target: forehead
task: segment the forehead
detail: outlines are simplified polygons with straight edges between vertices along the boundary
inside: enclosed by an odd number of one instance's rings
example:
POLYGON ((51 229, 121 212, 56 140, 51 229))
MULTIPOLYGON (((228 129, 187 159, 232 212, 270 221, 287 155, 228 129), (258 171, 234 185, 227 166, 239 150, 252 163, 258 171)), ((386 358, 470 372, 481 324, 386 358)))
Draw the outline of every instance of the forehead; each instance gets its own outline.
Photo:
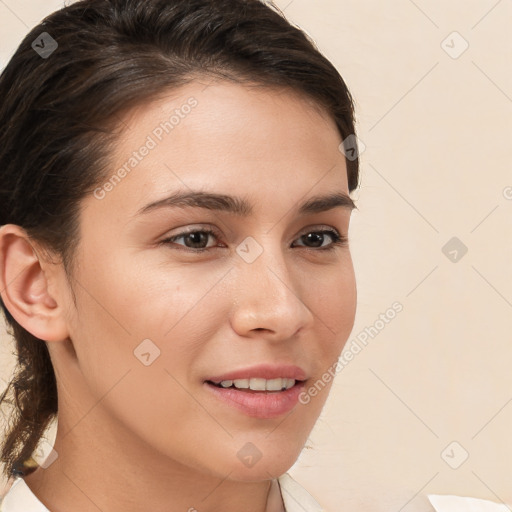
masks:
POLYGON ((156 200, 175 190, 197 189, 232 193, 241 197, 250 189, 252 198, 260 190, 260 199, 272 201, 284 193, 296 200, 311 191, 312 195, 328 192, 348 191, 345 159, 339 148, 341 137, 332 118, 311 100, 292 90, 238 84, 230 82, 201 82, 195 81, 128 112, 122 119, 124 130, 112 154, 112 166, 105 180, 112 182, 107 199, 113 205, 124 197, 126 205, 135 213, 149 199, 156 200))
POLYGON ((333 119, 326 111, 310 98, 290 88, 279 88, 256 84, 243 84, 221 80, 211 81, 195 81, 172 91, 160 93, 159 97, 137 107, 126 113, 121 121, 125 129, 119 141, 117 155, 127 154, 150 134, 159 146, 173 151, 186 142, 197 149, 215 147, 221 142, 235 150, 238 146, 247 151, 259 148, 262 155, 267 146, 284 150, 304 145, 304 150, 331 145, 331 150, 336 150, 341 138, 333 119), (266 142, 266 146, 259 145, 266 142))

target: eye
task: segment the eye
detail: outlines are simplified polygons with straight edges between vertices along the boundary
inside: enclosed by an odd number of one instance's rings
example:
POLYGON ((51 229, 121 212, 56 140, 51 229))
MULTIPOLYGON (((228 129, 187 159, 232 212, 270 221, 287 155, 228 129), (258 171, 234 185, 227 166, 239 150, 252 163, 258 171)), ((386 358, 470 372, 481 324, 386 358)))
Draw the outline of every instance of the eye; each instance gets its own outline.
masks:
POLYGON ((185 244, 185 247, 192 250, 192 252, 202 252, 209 249, 201 245, 206 241, 207 242, 209 237, 212 236, 218 239, 216 232, 212 230, 207 228, 197 229, 184 232, 166 239, 161 242, 163 244, 170 244, 174 243, 178 239, 182 238, 186 241, 191 241, 191 245, 185 244), (198 244, 202 247, 197 247, 198 244))
POLYGON ((340 234, 336 231, 332 229, 325 229, 327 230, 314 231, 310 231, 300 236, 298 240, 305 239, 309 243, 313 243, 315 248, 316 246, 321 251, 333 250, 339 246, 346 246, 348 241, 346 237, 340 234), (326 233, 332 240, 332 242, 326 245, 323 245, 325 238, 326 233))

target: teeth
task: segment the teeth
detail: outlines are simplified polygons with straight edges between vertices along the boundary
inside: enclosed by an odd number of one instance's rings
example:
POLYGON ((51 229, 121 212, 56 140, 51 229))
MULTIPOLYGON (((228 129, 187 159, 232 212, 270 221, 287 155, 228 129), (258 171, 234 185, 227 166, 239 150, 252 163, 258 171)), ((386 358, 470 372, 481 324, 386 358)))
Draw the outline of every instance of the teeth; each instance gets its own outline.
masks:
POLYGON ((227 380, 220 382, 221 387, 225 388, 233 386, 239 389, 249 389, 257 391, 278 391, 286 389, 289 389, 295 385, 296 381, 294 379, 280 378, 267 380, 262 378, 253 378, 249 379, 243 379, 227 380))

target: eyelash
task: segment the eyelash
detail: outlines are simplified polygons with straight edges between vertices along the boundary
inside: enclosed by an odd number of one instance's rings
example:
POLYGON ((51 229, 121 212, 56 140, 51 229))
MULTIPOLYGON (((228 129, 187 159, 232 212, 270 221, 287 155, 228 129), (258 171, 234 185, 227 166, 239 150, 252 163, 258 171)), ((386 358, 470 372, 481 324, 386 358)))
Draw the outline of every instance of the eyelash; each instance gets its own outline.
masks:
MULTIPOLYGON (((336 230, 330 229, 324 229, 326 230, 309 231, 299 236, 300 239, 310 233, 316 233, 327 234, 332 237, 333 241, 329 246, 325 247, 315 248, 304 246, 304 248, 315 251, 332 251, 338 247, 347 245, 348 241, 347 237, 339 234, 336 230)), ((173 244, 175 240, 188 235, 198 233, 203 233, 211 235, 217 239, 219 238, 218 234, 213 230, 209 228, 203 228, 201 229, 195 229, 177 234, 163 240, 159 243, 168 245, 173 244)), ((214 247, 196 249, 182 246, 183 248, 177 250, 183 250, 187 252, 200 253, 216 248, 214 247)))

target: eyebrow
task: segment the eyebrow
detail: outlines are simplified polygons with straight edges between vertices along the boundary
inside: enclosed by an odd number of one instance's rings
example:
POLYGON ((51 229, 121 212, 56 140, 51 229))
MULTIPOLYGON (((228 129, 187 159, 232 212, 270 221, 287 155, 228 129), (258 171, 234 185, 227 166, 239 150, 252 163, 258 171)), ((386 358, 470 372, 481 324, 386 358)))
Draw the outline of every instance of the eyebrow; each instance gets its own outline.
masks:
MULTIPOLYGON (((216 193, 200 191, 178 191, 169 196, 146 205, 139 210, 136 215, 146 214, 147 213, 163 207, 192 207, 225 212, 242 217, 247 217, 253 214, 253 207, 246 199, 239 197, 216 193)), ((302 216, 327 211, 339 207, 346 209, 350 211, 358 208, 350 196, 343 192, 336 192, 330 194, 312 197, 299 205, 298 210, 298 214, 302 216)))

